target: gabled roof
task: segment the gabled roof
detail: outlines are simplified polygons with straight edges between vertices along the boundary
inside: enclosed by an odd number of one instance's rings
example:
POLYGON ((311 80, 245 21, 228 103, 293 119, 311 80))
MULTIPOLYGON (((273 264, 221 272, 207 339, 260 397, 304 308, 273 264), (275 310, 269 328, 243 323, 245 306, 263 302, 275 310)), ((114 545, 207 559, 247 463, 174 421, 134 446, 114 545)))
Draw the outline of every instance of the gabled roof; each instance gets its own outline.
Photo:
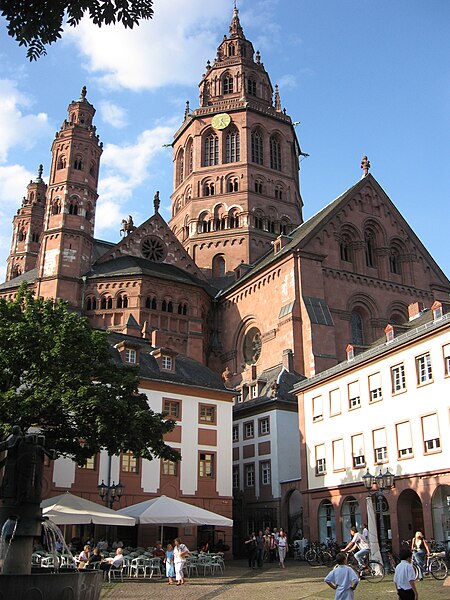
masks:
POLYGON ((18 288, 22 282, 32 283, 36 280, 37 276, 37 268, 34 268, 8 281, 3 282, 0 286, 0 291, 18 288))

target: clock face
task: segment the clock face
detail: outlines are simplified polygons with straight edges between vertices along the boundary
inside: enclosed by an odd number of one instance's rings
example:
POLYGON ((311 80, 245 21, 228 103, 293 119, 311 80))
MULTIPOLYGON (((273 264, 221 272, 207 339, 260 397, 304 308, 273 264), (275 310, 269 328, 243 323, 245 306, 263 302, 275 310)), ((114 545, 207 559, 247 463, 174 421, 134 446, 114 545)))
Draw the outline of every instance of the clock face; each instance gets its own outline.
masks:
POLYGON ((212 118, 211 124, 213 128, 221 130, 221 129, 225 129, 230 123, 231 122, 231 118, 229 114, 225 113, 219 113, 212 118))

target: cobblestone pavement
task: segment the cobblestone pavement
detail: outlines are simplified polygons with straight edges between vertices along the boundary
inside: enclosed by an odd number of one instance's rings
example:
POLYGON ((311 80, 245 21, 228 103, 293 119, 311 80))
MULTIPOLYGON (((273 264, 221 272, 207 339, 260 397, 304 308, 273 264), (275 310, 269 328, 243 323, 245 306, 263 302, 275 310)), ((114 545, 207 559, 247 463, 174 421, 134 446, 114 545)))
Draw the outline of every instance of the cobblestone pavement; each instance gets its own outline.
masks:
MULTIPOLYGON (((179 600, 211 600, 217 598, 224 600, 246 599, 251 600, 309 600, 334 599, 334 592, 322 581, 329 569, 321 567, 311 567, 305 563, 300 563, 292 560, 287 562, 286 569, 282 570, 276 565, 266 565, 261 569, 249 570, 245 561, 228 561, 225 574, 212 577, 195 577, 186 580, 185 586, 168 586, 166 580, 134 580, 130 579, 122 583, 104 584, 100 600, 149 600, 155 598, 162 600, 175 598, 179 600)), ((385 577, 383 582, 375 584, 362 581, 355 592, 355 600, 399 600, 394 590, 392 575, 385 577)), ((419 600, 450 600, 450 587, 444 587, 443 582, 430 579, 419 583, 419 600)))

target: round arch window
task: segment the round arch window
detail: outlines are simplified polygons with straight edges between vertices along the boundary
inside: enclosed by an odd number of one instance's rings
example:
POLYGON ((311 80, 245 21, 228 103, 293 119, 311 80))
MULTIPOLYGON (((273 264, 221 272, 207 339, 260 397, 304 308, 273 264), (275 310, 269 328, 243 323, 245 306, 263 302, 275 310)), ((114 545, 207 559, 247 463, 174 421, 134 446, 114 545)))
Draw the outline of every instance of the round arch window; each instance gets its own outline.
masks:
POLYGON ((151 236, 146 238, 142 243, 141 249, 144 257, 152 261, 157 262, 162 262, 166 255, 166 247, 164 243, 157 237, 151 236))
POLYGON ((252 327, 245 335, 243 344, 243 348, 244 358, 247 364, 252 364, 256 363, 260 356, 262 344, 261 333, 258 328, 252 327))

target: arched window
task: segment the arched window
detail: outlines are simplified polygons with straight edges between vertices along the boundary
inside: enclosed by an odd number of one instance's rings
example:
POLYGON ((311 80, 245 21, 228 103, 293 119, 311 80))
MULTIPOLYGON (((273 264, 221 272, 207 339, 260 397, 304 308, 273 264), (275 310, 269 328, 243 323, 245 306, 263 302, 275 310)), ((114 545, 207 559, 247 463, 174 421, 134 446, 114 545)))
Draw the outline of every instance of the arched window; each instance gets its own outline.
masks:
POLYGON ((83 170, 83 166, 82 157, 80 156, 76 156, 74 162, 74 169, 77 170, 83 170))
POLYGON ((223 255, 217 255, 213 257, 212 264, 212 274, 213 278, 215 278, 224 277, 226 272, 226 264, 223 255))
POLYGON ((198 232, 201 233, 206 233, 211 231, 211 219, 206 219, 206 215, 203 215, 199 217, 198 226, 198 232))
POLYGON ((190 174, 193 170, 193 148, 192 139, 189 139, 189 140, 186 146, 185 159, 185 165, 184 163, 185 170, 185 174, 186 176, 190 174))
POLYGON ((93 208, 91 203, 89 202, 88 202, 86 211, 85 216, 86 220, 91 220, 93 215, 93 208))
POLYGON ((259 213, 255 213, 254 218, 254 227, 257 229, 263 230, 264 228, 264 218, 262 214, 263 213, 257 212, 259 213))
POLYGON ((360 313, 355 311, 351 313, 351 334, 352 344, 361 346, 364 345, 364 336, 363 321, 362 317, 360 313))
POLYGON ((57 167, 57 171, 66 167, 66 159, 64 155, 63 155, 58 158, 57 167))
POLYGON ((107 300, 106 296, 102 296, 100 304, 100 309, 105 310, 107 307, 107 300))
POLYGON ((289 223, 287 221, 283 220, 280 223, 280 234, 284 235, 288 235, 290 231, 291 227, 289 223))
POLYGON ((35 232, 33 232, 32 235, 32 242, 39 242, 39 233, 35 232))
POLYGON ((124 294, 120 294, 117 298, 117 308, 127 308, 128 306, 128 299, 126 295, 124 294))
POLYGON ((203 166, 213 166, 219 164, 219 143, 218 136, 213 133, 211 133, 205 137, 204 142, 204 149, 203 166))
POLYGON ((240 227, 239 226, 239 214, 236 210, 232 210, 229 214, 228 221, 228 227, 231 229, 240 227))
POLYGON ((240 160, 240 135, 238 131, 234 130, 227 133, 226 138, 226 150, 225 161, 226 163, 239 162, 240 160))
POLYGON ((258 129, 251 133, 251 152, 252 162, 263 166, 263 139, 261 134, 258 129))
POLYGON ((336 523, 335 512, 332 503, 328 500, 323 500, 320 505, 318 515, 318 520, 319 542, 325 542, 327 538, 330 539, 336 539, 336 523))
POLYGON ((25 241, 26 237, 26 233, 24 228, 22 226, 19 230, 18 235, 18 242, 25 241))
POLYGON ((178 314, 181 315, 187 315, 187 304, 185 303, 180 303, 178 306, 178 314))
POLYGON ((55 199, 52 203, 51 208, 51 214, 54 215, 60 214, 61 210, 61 203, 59 199, 55 199))
POLYGON ((283 187, 281 184, 277 184, 276 183, 274 192, 275 198, 276 199, 283 199, 283 187))
POLYGON ((211 196, 215 195, 215 187, 213 182, 209 181, 209 182, 204 183, 203 188, 203 196, 211 196))
POLYGON ((343 540, 347 539, 349 532, 351 527, 355 527, 359 530, 362 523, 361 514, 358 502, 354 497, 350 496, 344 500, 341 511, 342 521, 342 528, 343 540))
POLYGON ((233 77, 229 74, 225 74, 222 80, 223 90, 223 94, 229 94, 233 93, 233 77))
POLYGON ((346 262, 351 261, 350 252, 350 244, 349 239, 345 236, 341 238, 340 245, 340 256, 341 260, 346 262))
POLYGON ((71 201, 69 207, 69 214, 74 215, 78 215, 78 203, 75 201, 71 201))
POLYGON ((226 189, 227 193, 236 192, 239 190, 239 184, 238 180, 235 176, 234 178, 229 178, 227 181, 226 185, 226 189))
POLYGON ((113 301, 111 297, 108 297, 107 302, 107 309, 112 309, 113 307, 113 301))
POLYGON ((234 44, 229 44, 228 47, 228 56, 234 56, 235 54, 235 48, 234 44))
POLYGON ((96 300, 94 297, 89 297, 87 300, 86 309, 87 311, 91 311, 96 310, 97 305, 96 300))
POLYGON ((94 161, 91 161, 90 164, 89 170, 89 174, 94 177, 95 177, 95 165, 94 161))
POLYGON ((280 142, 277 137, 271 135, 270 140, 270 167, 276 170, 281 171, 281 146, 280 142))
POLYGON ((375 255, 375 239, 373 233, 369 231, 365 235, 365 246, 366 266, 374 268, 376 266, 375 255))
POLYGON ((167 312, 172 313, 173 313, 173 303, 172 301, 168 301, 167 306, 167 312))
POLYGON ((255 192, 259 194, 262 194, 263 192, 263 185, 262 180, 258 179, 256 180, 255 181, 255 192))
POLYGON ((275 233, 275 221, 268 219, 267 222, 267 231, 269 231, 271 233, 275 233))
POLYGON ((255 96, 258 94, 256 93, 257 85, 255 79, 254 79, 250 77, 250 78, 247 79, 247 93, 250 95, 255 96))
POLYGON ((390 272, 394 274, 401 274, 400 255, 399 251, 395 248, 392 248, 390 252, 389 259, 390 272))
POLYGON ((185 150, 181 149, 178 154, 176 161, 176 186, 180 185, 184 178, 184 151, 185 150))

